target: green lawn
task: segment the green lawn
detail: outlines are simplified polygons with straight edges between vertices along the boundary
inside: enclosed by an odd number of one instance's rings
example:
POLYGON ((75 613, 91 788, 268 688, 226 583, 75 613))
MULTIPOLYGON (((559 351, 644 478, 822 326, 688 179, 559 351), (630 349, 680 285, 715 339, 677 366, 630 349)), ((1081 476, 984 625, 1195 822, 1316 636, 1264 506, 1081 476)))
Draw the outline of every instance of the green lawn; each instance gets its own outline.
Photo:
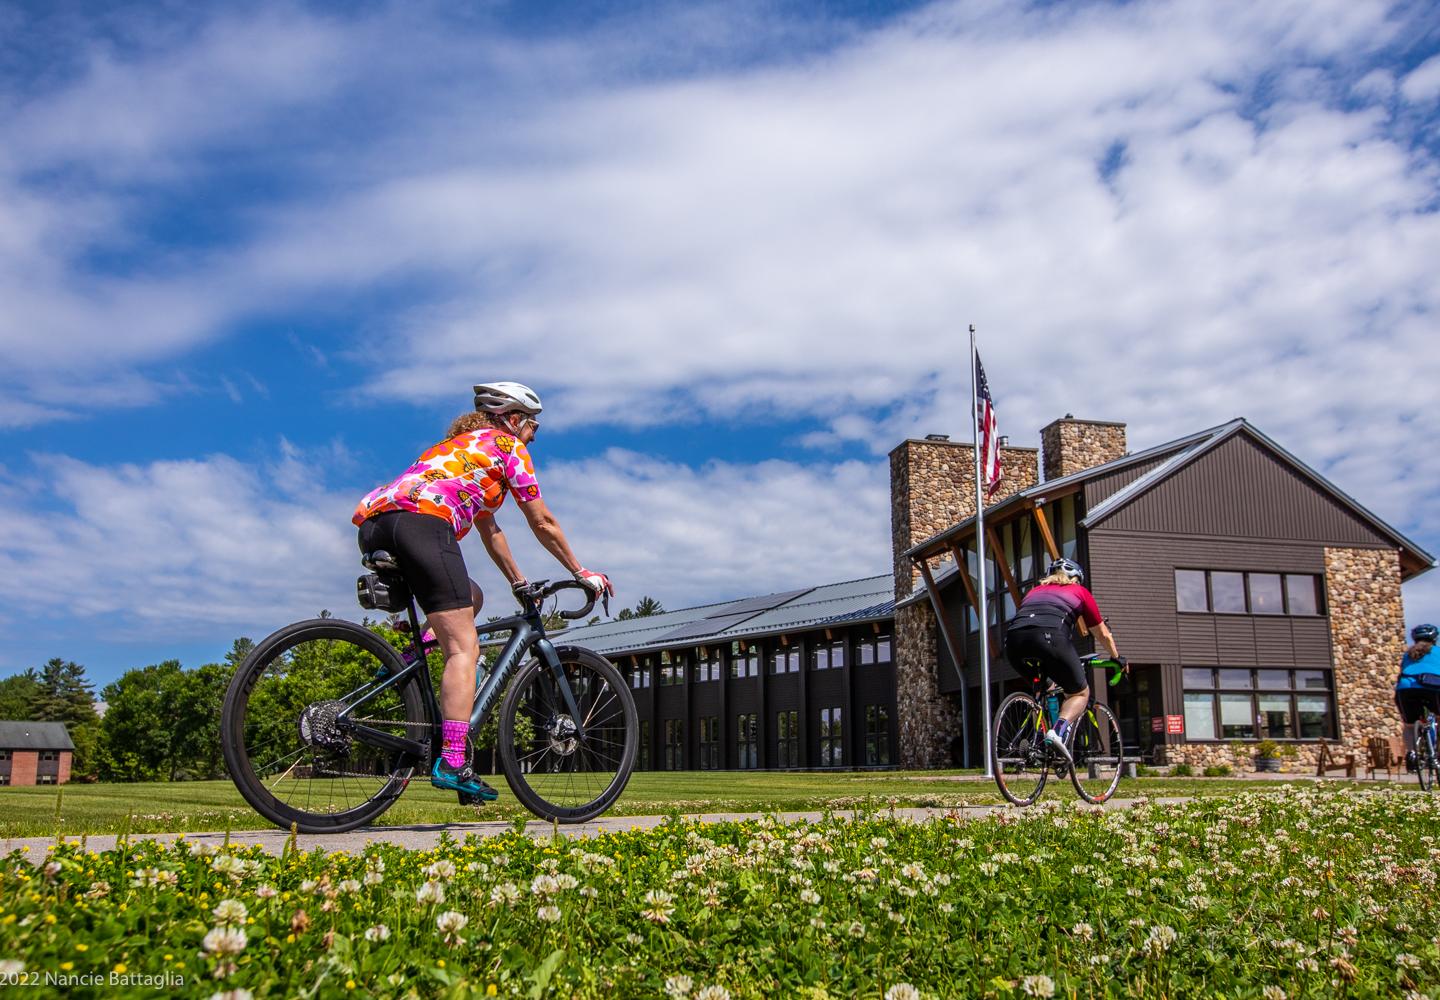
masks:
MULTIPOLYGON (((673 813, 789 811, 897 806, 954 806, 1000 802, 995 785, 987 781, 957 780, 959 771, 825 772, 637 772, 610 815, 648 815, 673 813)), ((168 783, 104 784, 0 788, 0 837, 66 835, 120 833, 127 827, 137 833, 257 829, 266 826, 228 781, 168 783)), ((529 816, 500 780, 501 800, 478 809, 460 807, 453 797, 417 780, 376 825, 432 824, 514 819, 529 816)), ((1238 790, 1278 787, 1269 783, 1220 779, 1175 779, 1152 777, 1122 781, 1121 797, 1232 794, 1238 790)), ((1067 782, 1049 785, 1041 801, 1076 801, 1076 795, 1067 782)))

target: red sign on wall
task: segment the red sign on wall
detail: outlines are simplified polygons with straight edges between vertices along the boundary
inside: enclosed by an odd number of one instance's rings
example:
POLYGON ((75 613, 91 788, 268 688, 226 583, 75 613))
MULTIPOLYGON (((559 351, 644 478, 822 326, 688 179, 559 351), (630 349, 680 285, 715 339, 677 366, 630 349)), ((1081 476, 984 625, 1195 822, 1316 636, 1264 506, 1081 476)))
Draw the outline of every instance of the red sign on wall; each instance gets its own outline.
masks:
POLYGON ((1165 730, 1165 719, 1162 715, 1158 717, 1152 717, 1151 724, 1153 734, 1154 733, 1163 733, 1165 730))
POLYGON ((1167 734, 1176 735, 1183 735, 1185 731, 1184 728, 1184 719, 1183 715, 1166 715, 1166 722, 1167 723, 1166 730, 1167 734))

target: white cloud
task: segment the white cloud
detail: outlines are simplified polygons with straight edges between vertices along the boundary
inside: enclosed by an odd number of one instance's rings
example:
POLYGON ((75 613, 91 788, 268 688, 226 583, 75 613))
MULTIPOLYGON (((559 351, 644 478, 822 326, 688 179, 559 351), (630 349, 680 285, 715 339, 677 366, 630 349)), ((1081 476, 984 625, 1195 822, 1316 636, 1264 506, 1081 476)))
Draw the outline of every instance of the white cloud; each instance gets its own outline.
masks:
POLYGON ((1429 59, 1405 76, 1400 86, 1401 92, 1407 100, 1416 103, 1431 101, 1440 96, 1440 55, 1429 59))

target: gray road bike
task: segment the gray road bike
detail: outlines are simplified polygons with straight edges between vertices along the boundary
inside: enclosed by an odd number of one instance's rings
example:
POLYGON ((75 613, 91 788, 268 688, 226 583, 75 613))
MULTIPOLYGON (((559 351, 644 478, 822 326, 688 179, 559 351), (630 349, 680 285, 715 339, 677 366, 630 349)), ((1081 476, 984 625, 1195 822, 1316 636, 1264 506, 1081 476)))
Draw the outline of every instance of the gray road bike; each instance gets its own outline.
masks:
MULTIPOLYGON (((226 693, 221 720, 222 746, 228 771, 245 800, 267 821, 308 833, 343 832, 371 823, 395 802, 414 777, 425 781, 442 748, 441 713, 426 658, 417 606, 389 553, 371 552, 362 561, 371 572, 357 580, 360 603, 368 609, 405 613, 410 647, 402 653, 369 627, 333 618, 308 619, 281 629, 257 644, 239 666, 226 693)), ((636 762, 639 727, 633 699, 621 673, 604 657, 580 646, 551 644, 543 623, 545 601, 564 590, 579 589, 588 599, 584 607, 560 615, 573 621, 591 613, 597 596, 576 581, 537 581, 516 595, 522 610, 513 617, 477 625, 477 634, 510 633, 488 674, 479 672, 469 731, 473 748, 483 731, 516 798, 536 816, 564 823, 581 823, 605 812, 623 792, 636 762), (498 704, 498 725, 485 732, 498 704)))

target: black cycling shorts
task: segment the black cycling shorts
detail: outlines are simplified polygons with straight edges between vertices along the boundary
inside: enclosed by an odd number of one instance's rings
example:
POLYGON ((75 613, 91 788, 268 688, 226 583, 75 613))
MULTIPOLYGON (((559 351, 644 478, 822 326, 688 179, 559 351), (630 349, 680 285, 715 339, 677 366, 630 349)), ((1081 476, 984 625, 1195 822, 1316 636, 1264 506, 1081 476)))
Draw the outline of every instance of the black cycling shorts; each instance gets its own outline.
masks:
POLYGON ((472 606, 470 582, 462 554, 452 526, 440 517, 408 511, 388 511, 370 517, 359 526, 358 541, 362 553, 384 550, 390 553, 400 567, 403 576, 424 613, 428 614, 472 606))
POLYGON ((1026 660, 1037 661, 1043 674, 1060 686, 1067 695, 1074 695, 1089 686, 1085 668, 1073 643, 1061 628, 1025 627, 1006 632, 1006 658, 1012 667, 1024 677, 1026 660))
POLYGON ((1404 722, 1409 725, 1422 719, 1424 709, 1428 708, 1432 714, 1440 715, 1440 690, 1420 688, 1407 688, 1395 690, 1395 702, 1404 722))

